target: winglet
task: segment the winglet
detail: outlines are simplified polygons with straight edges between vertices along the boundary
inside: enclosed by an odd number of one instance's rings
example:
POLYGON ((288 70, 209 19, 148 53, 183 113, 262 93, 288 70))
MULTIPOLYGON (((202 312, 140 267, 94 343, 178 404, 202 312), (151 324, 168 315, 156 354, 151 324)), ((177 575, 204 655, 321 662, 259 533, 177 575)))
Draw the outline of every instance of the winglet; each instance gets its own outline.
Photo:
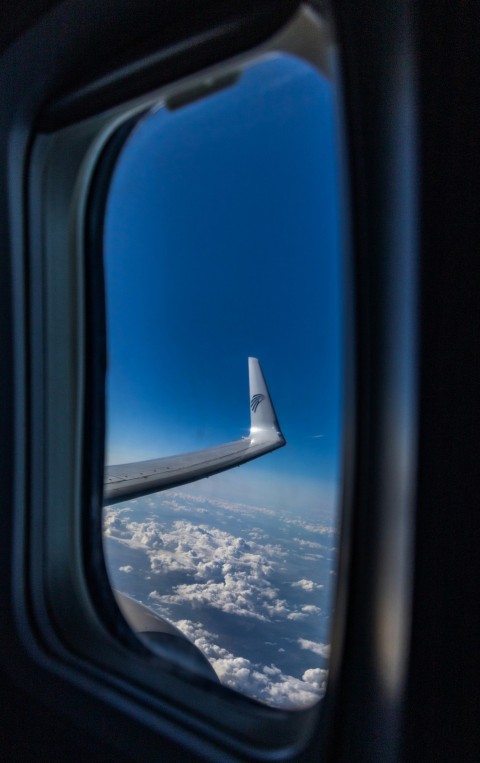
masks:
POLYGON ((251 423, 250 436, 253 441, 260 442, 265 439, 269 440, 276 436, 285 445, 285 439, 281 430, 262 371, 259 363, 258 358, 248 357, 249 373, 250 404, 251 416, 251 423))

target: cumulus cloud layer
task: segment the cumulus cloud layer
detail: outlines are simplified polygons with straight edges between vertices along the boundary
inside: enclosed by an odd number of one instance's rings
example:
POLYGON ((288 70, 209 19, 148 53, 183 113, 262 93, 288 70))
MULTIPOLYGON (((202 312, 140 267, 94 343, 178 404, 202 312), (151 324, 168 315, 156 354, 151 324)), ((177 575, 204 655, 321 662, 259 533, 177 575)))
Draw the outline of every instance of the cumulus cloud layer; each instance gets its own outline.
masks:
MULTIPOLYGON (((160 499, 154 495, 145 501, 151 515, 145 515, 132 508, 107 507, 104 516, 104 536, 145 554, 150 570, 144 581, 151 580, 147 593, 151 606, 161 613, 175 613, 175 605, 189 604, 192 610, 215 611, 260 622, 291 624, 289 641, 299 649, 310 651, 313 663, 329 657, 328 644, 298 637, 304 626, 311 628, 321 613, 313 594, 323 589, 323 585, 306 577, 297 580, 284 576, 291 563, 287 544, 267 542, 269 535, 251 519, 261 525, 262 515, 268 519, 273 513, 270 509, 203 499, 170 491, 160 499), (235 528, 244 527, 236 534, 215 526, 216 516, 221 516, 224 523, 230 509, 234 512, 235 528), (160 521, 155 512, 163 507, 174 513, 167 521, 160 521), (298 589, 299 595, 283 598, 278 587, 298 589), (238 525, 238 515, 246 521, 238 525)), ((297 677, 273 664, 260 664, 223 647, 217 634, 209 632, 202 624, 183 618, 175 623, 208 658, 223 684, 273 706, 287 708, 298 708, 310 705, 324 694, 328 670, 315 666, 300 669, 297 677)), ((300 520, 282 517, 276 519, 308 533, 331 535, 333 529, 300 520)), ((299 547, 315 551, 324 547, 316 541, 290 537, 299 547)), ((117 567, 122 574, 134 572, 131 564, 117 567)), ((277 650, 284 660, 285 648, 277 650)), ((291 567, 299 574, 298 562, 291 567)), ((322 557, 316 552, 315 563, 322 557)), ((297 551, 297 560, 303 558, 297 551)))
POLYGON ((285 674, 275 664, 261 666, 243 657, 235 655, 213 642, 219 637, 208 632, 201 623, 195 623, 189 620, 179 620, 176 624, 206 656, 210 661, 222 683, 232 688, 267 704, 287 709, 303 708, 311 705, 325 693, 328 671, 320 668, 307 669, 300 678, 285 674))
MULTIPOLYGON (((271 582, 271 574, 287 554, 279 545, 260 543, 250 538, 246 539, 204 524, 195 524, 186 520, 176 520, 167 530, 156 518, 151 517, 142 522, 132 521, 127 509, 110 509, 107 513, 105 523, 105 534, 135 548, 140 548, 147 554, 152 572, 159 573, 182 571, 191 575, 195 582, 176 585, 171 593, 165 594, 155 591, 151 595, 158 603, 171 604, 188 601, 195 607, 209 606, 227 613, 266 621, 279 618, 287 618, 291 620, 304 620, 320 610, 304 608, 297 609, 279 596, 279 591, 271 582)), ((308 580, 302 580, 295 584, 307 591, 319 589, 320 585, 308 580)))

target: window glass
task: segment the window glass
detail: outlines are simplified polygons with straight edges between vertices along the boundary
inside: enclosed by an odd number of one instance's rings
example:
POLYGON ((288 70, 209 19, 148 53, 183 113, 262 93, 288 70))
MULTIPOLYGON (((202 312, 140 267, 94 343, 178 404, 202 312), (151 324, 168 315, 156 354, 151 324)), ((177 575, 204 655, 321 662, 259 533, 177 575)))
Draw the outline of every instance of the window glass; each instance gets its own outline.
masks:
POLYGON ((192 451, 247 436, 250 422, 247 357, 259 357, 287 446, 233 470, 174 489, 104 508, 104 550, 113 588, 131 596, 180 629, 207 658, 222 683, 270 705, 285 708, 305 708, 324 694, 327 676, 338 539, 338 507, 342 418, 342 260, 340 246, 339 179, 332 84, 322 74, 296 56, 269 55, 245 67, 235 81, 198 99, 160 104, 138 122, 119 157, 108 197, 104 235, 108 338, 108 425, 107 464, 117 464, 192 451))

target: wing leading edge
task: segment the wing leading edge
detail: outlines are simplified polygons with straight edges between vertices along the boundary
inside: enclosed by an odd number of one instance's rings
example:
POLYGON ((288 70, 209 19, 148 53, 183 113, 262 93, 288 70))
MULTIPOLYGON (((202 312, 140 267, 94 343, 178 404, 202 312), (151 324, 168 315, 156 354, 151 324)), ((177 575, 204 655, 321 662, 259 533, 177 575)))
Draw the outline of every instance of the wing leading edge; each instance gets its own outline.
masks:
POLYGON ((279 425, 258 359, 248 358, 251 423, 249 436, 224 444, 197 451, 134 463, 107 466, 105 470, 104 487, 104 504, 109 505, 189 483, 245 463, 283 446, 286 442, 279 425))

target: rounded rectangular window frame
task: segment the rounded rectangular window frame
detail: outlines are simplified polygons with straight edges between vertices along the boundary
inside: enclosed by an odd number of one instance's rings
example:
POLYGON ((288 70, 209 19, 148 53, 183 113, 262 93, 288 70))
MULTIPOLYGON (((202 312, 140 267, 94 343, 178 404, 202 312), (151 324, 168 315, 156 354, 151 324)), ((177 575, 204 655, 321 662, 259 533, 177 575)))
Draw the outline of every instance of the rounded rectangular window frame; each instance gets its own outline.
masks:
POLYGON ((42 636, 53 650, 63 655, 72 668, 107 680, 112 691, 137 707, 139 702, 148 706, 154 727, 162 718, 176 721, 210 739, 213 743, 256 758, 269 757, 274 751, 288 755, 313 743, 328 697, 310 709, 294 713, 269 708, 221 687, 215 687, 147 653, 132 635, 116 608, 104 568, 100 529, 103 471, 102 388, 105 369, 104 328, 100 295, 103 285, 98 266, 98 223, 111 165, 132 126, 158 99, 185 93, 206 77, 231 71, 265 51, 293 52, 310 60, 317 44, 316 66, 326 67, 331 52, 328 32, 308 11, 297 29, 294 23, 269 44, 168 87, 131 99, 126 103, 38 137, 32 151, 30 196, 32 229, 37 246, 32 248, 31 266, 36 300, 32 316, 33 348, 44 347, 43 358, 36 348, 35 370, 47 383, 33 399, 33 410, 42 417, 47 452, 40 454, 43 437, 33 443, 39 467, 42 462, 44 503, 35 515, 35 523, 44 522, 44 533, 31 533, 31 577, 33 612, 42 636), (218 727, 213 732, 208 720, 214 718, 218 727))

